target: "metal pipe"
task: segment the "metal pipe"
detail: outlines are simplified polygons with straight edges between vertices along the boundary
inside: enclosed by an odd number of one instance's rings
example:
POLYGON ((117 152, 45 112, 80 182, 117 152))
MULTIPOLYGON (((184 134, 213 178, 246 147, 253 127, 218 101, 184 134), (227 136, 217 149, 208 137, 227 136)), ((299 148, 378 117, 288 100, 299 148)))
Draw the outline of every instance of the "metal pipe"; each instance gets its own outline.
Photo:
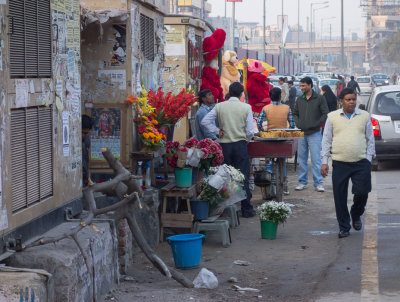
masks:
POLYGON ((235 22, 235 2, 232 2, 232 23, 231 28, 232 26, 231 37, 231 48, 233 51, 234 47, 234 38, 235 22))
POLYGON ((264 60, 262 61, 266 61, 266 38, 265 34, 266 28, 266 0, 264 0, 263 3, 263 54, 264 60))
POLYGON ((343 0, 341 0, 341 65, 342 71, 343 73, 344 65, 344 11, 343 0))

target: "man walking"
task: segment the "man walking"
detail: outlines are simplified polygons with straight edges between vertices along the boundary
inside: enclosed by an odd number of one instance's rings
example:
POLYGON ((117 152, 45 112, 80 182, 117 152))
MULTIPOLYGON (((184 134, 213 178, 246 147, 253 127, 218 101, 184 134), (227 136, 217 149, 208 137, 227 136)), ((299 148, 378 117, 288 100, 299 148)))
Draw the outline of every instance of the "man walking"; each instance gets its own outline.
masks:
POLYGON ((244 90, 243 86, 238 82, 233 82, 229 88, 229 92, 230 98, 226 101, 218 104, 202 120, 201 125, 214 134, 219 134, 219 142, 222 147, 225 163, 238 169, 244 174, 245 178, 244 184, 247 196, 247 199, 241 201, 241 206, 242 216, 246 218, 255 216, 255 212, 250 202, 252 195, 249 186, 250 165, 247 147, 247 141, 253 137, 254 133, 253 118, 251 106, 245 103, 239 102, 244 90), (220 128, 216 127, 213 122, 217 116, 220 128))
MULTIPOLYGON (((211 91, 211 90, 206 89, 199 92, 199 101, 200 107, 197 112, 195 118, 195 136, 198 141, 202 140, 206 138, 209 138, 215 140, 217 139, 217 135, 213 133, 207 131, 206 128, 201 125, 202 120, 207 114, 209 112, 214 108, 215 104, 214 96, 213 95, 211 91)), ((216 121, 216 120, 212 121, 215 125, 216 121)))
POLYGON ((339 239, 350 235, 350 216, 351 216, 353 228, 358 231, 362 229, 362 223, 360 217, 364 212, 368 197, 368 193, 371 192, 371 163, 372 159, 375 155, 375 144, 371 120, 367 112, 356 108, 357 100, 356 95, 352 89, 347 88, 342 91, 340 98, 342 108, 328 114, 328 118, 325 127, 322 144, 321 157, 322 161, 321 174, 325 178, 328 174, 328 158, 332 155, 332 180, 336 215, 339 225, 340 230, 338 235, 339 239), (349 179, 352 181, 353 204, 349 215, 347 204, 347 199, 349 179))
POLYGON ((282 92, 281 93, 281 102, 285 104, 288 102, 289 98, 289 89, 288 85, 285 81, 285 79, 284 77, 280 77, 278 81, 279 81, 279 87, 280 87, 282 92))
POLYGON ((321 166, 320 154, 321 148, 321 127, 326 120, 329 110, 325 98, 312 90, 313 84, 311 77, 306 77, 300 80, 300 88, 304 95, 298 97, 293 112, 294 120, 297 127, 303 131, 304 131, 304 140, 299 140, 298 149, 299 171, 298 179, 299 183, 295 190, 301 190, 305 189, 308 183, 308 155, 311 154, 311 167, 313 178, 313 184, 317 192, 324 192, 324 188, 322 182, 322 177, 320 172, 321 166))
POLYGON ((293 81, 288 81, 289 93, 289 102, 288 104, 291 110, 293 111, 296 100, 297 91, 295 85, 294 87, 293 81))
POLYGON ((350 88, 353 89, 356 94, 358 89, 358 94, 362 93, 361 92, 358 82, 354 79, 354 76, 351 76, 350 79, 352 79, 348 82, 347 87, 348 88, 350 88))

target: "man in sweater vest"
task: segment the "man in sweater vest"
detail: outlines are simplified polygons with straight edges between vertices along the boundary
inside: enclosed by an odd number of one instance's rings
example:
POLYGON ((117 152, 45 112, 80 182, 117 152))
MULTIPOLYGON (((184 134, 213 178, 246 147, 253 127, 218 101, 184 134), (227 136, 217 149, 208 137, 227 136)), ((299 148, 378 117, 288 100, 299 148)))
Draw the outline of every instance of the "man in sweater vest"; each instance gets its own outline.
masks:
POLYGON ((252 195, 249 186, 250 163, 247 148, 247 141, 252 138, 254 134, 254 130, 252 110, 250 105, 245 103, 239 102, 245 88, 238 82, 233 82, 229 88, 229 92, 230 98, 226 101, 218 104, 201 120, 201 125, 211 132, 219 136, 219 142, 222 147, 225 163, 238 169, 244 174, 245 178, 244 184, 247 196, 247 199, 241 201, 241 206, 242 216, 246 218, 255 216, 255 212, 250 202, 252 195), (219 128, 212 122, 218 117, 219 128))
POLYGON ((364 212, 367 201, 368 194, 371 190, 371 161, 375 154, 375 144, 371 120, 367 112, 356 108, 357 99, 354 90, 350 88, 344 88, 339 97, 342 108, 328 114, 328 118, 325 127, 322 143, 321 158, 322 162, 321 171, 321 175, 325 178, 328 174, 328 158, 332 155, 332 178, 334 198, 337 218, 339 225, 339 238, 350 236, 350 214, 351 216, 353 228, 358 231, 362 229, 362 223, 360 217, 364 212), (348 184, 350 178, 352 182, 353 204, 349 215, 347 204, 348 184))

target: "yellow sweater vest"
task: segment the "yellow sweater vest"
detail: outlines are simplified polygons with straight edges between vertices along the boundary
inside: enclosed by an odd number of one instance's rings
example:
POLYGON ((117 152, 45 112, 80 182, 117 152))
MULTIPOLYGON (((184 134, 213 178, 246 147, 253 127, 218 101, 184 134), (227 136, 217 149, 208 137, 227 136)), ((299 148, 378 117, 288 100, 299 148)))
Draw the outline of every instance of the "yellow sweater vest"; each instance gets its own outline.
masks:
POLYGON ((355 116, 349 120, 347 117, 341 114, 341 110, 337 110, 328 114, 328 118, 333 128, 333 135, 331 152, 333 160, 347 162, 356 162, 366 158, 366 151, 367 147, 365 131, 366 131, 366 125, 370 116, 366 111, 360 110, 361 114, 355 114, 355 116))
POLYGON ((288 127, 288 116, 290 108, 288 105, 273 105, 272 104, 265 106, 263 109, 266 114, 267 121, 268 125, 267 126, 267 131, 271 130, 272 129, 284 129, 288 127))

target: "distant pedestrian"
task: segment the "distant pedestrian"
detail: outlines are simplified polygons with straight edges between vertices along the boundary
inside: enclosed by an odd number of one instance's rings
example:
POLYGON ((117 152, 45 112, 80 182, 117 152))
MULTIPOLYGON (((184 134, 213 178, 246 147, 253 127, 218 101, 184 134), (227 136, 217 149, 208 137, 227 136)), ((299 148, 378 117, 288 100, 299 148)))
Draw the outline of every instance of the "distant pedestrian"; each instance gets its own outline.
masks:
POLYGON ((282 91, 281 95, 281 99, 282 103, 286 104, 288 102, 289 98, 289 89, 288 85, 285 80, 287 78, 281 77, 279 79, 279 87, 280 87, 282 91))
POLYGON ((268 85, 270 90, 275 87, 273 86, 275 85, 272 85, 269 78, 268 77, 266 81, 268 85))
POLYGON ((89 163, 90 141, 90 130, 92 129, 93 123, 91 117, 87 115, 82 115, 81 135, 82 139, 82 176, 83 186, 93 185, 93 183, 91 179, 91 174, 89 168, 89 163))
POLYGON ((297 92, 296 86, 295 88, 293 81, 288 81, 289 93, 289 101, 288 106, 289 104, 291 111, 292 109, 293 111, 296 100, 297 92))
POLYGON ((332 90, 329 85, 325 85, 321 87, 321 92, 323 96, 324 96, 328 106, 329 112, 333 111, 338 109, 338 101, 332 90))
POLYGON ((395 71, 392 76, 392 79, 393 85, 396 85, 398 76, 397 75, 395 71))
POLYGON ((342 108, 328 114, 328 118, 326 124, 322 142, 321 158, 322 162, 321 171, 321 176, 326 177, 329 171, 328 160, 332 155, 332 178, 334 199, 336 211, 336 215, 339 225, 340 230, 338 235, 339 239, 350 235, 350 216, 351 216, 353 228, 358 231, 362 229, 362 223, 360 217, 364 212, 368 197, 368 193, 371 192, 371 163, 372 159, 375 155, 375 144, 372 124, 368 112, 356 108, 357 102, 357 97, 352 89, 346 88, 341 92, 340 99, 342 108), (353 203, 349 216, 347 202, 348 198, 348 185, 350 178, 352 183, 353 203))
MULTIPOLYGON (((207 131, 207 129, 200 124, 202 120, 207 114, 209 112, 215 107, 215 102, 214 97, 211 90, 206 89, 199 92, 198 96, 198 100, 200 105, 200 107, 197 112, 195 118, 195 136, 198 141, 202 140, 206 138, 211 138, 209 139, 217 140, 217 135, 211 132, 207 131)), ((215 119, 213 124, 217 124, 217 119, 215 119)))
POLYGON ((348 82, 347 87, 348 88, 349 88, 353 89, 356 94, 358 89, 358 94, 362 93, 361 92, 358 82, 354 79, 354 76, 351 76, 350 79, 352 79, 348 82))
POLYGON ((313 84, 311 77, 306 77, 300 80, 300 88, 304 95, 298 97, 293 112, 293 114, 296 126, 304 132, 304 140, 299 140, 298 147, 299 171, 298 179, 299 183, 295 190, 301 190, 305 189, 308 183, 308 160, 309 152, 311 155, 311 167, 315 190, 319 192, 324 192, 324 188, 322 182, 322 177, 320 172, 321 166, 320 154, 321 148, 321 127, 326 120, 329 110, 325 98, 312 90, 313 84))
POLYGON ((338 78, 338 80, 335 87, 335 92, 337 97, 339 98, 340 95, 342 90, 345 88, 346 88, 346 84, 343 77, 339 75, 338 78))

